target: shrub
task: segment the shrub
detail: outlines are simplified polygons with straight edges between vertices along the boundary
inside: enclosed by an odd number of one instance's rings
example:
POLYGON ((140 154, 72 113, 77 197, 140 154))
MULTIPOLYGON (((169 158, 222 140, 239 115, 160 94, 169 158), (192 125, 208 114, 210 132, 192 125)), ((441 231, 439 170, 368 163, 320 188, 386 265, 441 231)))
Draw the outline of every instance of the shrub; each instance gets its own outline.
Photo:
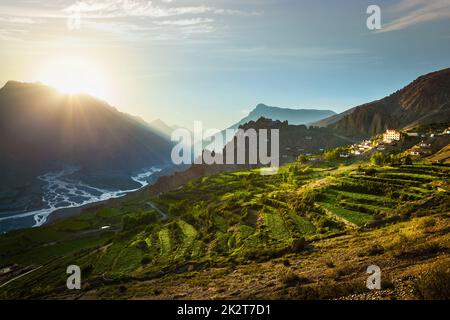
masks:
POLYGON ((314 285, 298 286, 296 287, 296 291, 293 298, 297 299, 306 300, 331 299, 335 299, 341 297, 345 297, 354 294, 358 294, 366 292, 367 288, 365 287, 364 282, 359 279, 352 280, 343 282, 327 281, 320 282, 314 285))
POLYGON ((416 290, 420 298, 428 300, 445 300, 449 299, 450 295, 450 265, 445 262, 441 262, 435 264, 432 268, 421 276, 416 283, 416 290))
POLYGON ((127 287, 124 285, 120 285, 119 288, 119 292, 122 293, 126 292, 127 291, 127 287))
POLYGON ((344 265, 335 269, 334 274, 334 279, 337 280, 348 275, 352 274, 354 271, 354 269, 349 265, 344 265))
POLYGON ((286 272, 283 272, 280 278, 280 280, 286 287, 290 287, 303 283, 307 283, 309 282, 307 278, 299 276, 292 271, 288 269, 286 272))
POLYGON ((327 260, 325 263, 325 265, 329 268, 333 268, 335 267, 335 263, 331 260, 327 260))
POLYGON ((86 276, 90 275, 92 272, 94 268, 92 264, 88 264, 90 265, 85 266, 82 271, 83 275, 86 276))
POLYGON ((380 152, 375 152, 371 157, 371 162, 375 165, 383 165, 384 163, 384 155, 380 152))
POLYGON ((436 224, 436 220, 434 218, 430 217, 423 219, 420 224, 420 226, 422 229, 426 229, 434 227, 436 224))
POLYGON ((368 168, 364 170, 365 175, 373 176, 374 175, 377 173, 377 170, 373 168, 368 168))
POLYGON ((402 160, 404 160, 404 164, 407 165, 411 165, 413 164, 412 159, 410 155, 408 155, 402 160))
POLYGON ((149 256, 145 256, 141 259, 141 263, 142 265, 146 265, 150 263, 151 262, 151 258, 149 256))
POLYGON ((299 163, 303 164, 307 162, 308 160, 308 158, 304 155, 300 155, 297 160, 299 163))
POLYGON ((444 250, 439 244, 435 243, 427 244, 429 243, 426 243, 411 247, 411 243, 410 245, 403 245, 400 249, 396 255, 399 258, 408 259, 421 258, 433 256, 444 250))
POLYGON ((128 214, 122 217, 123 230, 126 231, 131 230, 139 226, 142 226, 150 224, 156 222, 158 218, 158 214, 155 211, 151 210, 152 211, 147 211, 142 213, 128 214))
POLYGON ((385 252, 385 248, 381 245, 377 244, 375 244, 364 250, 359 252, 358 255, 359 256, 361 257, 366 256, 373 256, 382 254, 385 252))

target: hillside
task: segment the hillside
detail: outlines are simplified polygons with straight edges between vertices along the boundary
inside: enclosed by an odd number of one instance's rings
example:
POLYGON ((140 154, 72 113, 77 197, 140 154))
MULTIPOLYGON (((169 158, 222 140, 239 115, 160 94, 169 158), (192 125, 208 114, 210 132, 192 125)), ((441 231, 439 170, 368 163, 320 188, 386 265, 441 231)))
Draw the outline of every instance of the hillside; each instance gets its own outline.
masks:
POLYGON ((340 160, 320 163, 311 162, 286 164, 275 176, 260 176, 258 169, 225 172, 192 180, 181 187, 162 193, 139 193, 89 209, 79 216, 37 229, 13 232, 0 237, 0 267, 12 266, 9 272, 0 278, 0 297, 5 298, 224 298, 346 298, 397 299, 448 296, 448 272, 441 268, 448 262, 449 239, 447 234, 449 194, 439 190, 448 185, 449 167, 422 164, 386 166, 375 166, 363 161, 340 160), (383 269, 383 292, 369 292, 364 286, 365 268, 375 262, 383 269), (75 263, 83 269, 83 290, 74 293, 65 290, 66 266, 75 263), (32 272, 19 279, 14 278, 28 271, 32 272))
POLYGON ((347 145, 354 140, 335 134, 336 133, 328 128, 320 128, 303 125, 293 125, 286 121, 282 122, 264 118, 262 117, 255 121, 251 121, 239 127, 245 130, 255 129, 258 133, 260 129, 278 129, 279 133, 280 163, 283 164, 294 161, 298 156, 308 154, 317 154, 326 149, 330 149, 341 146, 347 145))
POLYGON ((315 125, 319 125, 328 126, 341 134, 353 137, 369 137, 381 133, 389 128, 394 128, 399 129, 421 124, 440 123, 448 123, 450 120, 450 69, 445 69, 431 73, 421 76, 404 88, 382 99, 373 102, 358 106, 343 113, 315 123, 315 125))
POLYGON ((120 112, 106 103, 89 96, 79 95, 64 95, 49 87, 38 83, 22 83, 10 81, 0 91, 0 175, 0 190, 1 212, 30 210, 42 207, 42 185, 36 178, 51 171, 58 172, 69 166, 78 168, 87 182, 96 181, 95 185, 110 188, 132 188, 130 176, 135 171, 155 165, 160 165, 170 160, 171 142, 153 131, 145 124, 126 114, 120 112))
POLYGON ((62 95, 50 88, 43 85, 8 82, 0 91, 0 127, 2 138, 0 149, 2 167, 10 165, 12 161, 21 163, 25 166, 39 164, 40 168, 53 166, 57 164, 72 164, 84 166, 90 168, 109 167, 117 169, 125 167, 134 168, 146 164, 153 164, 165 161, 170 155, 170 144, 130 116, 122 113, 101 101, 89 96, 74 96, 62 95))
POLYGON ((428 156, 428 160, 432 163, 439 163, 450 164, 450 145, 448 145, 444 147, 436 153, 429 157, 428 156))
MULTIPOLYGON (((293 161, 301 155, 319 153, 324 149, 328 149, 346 145, 352 140, 337 135, 331 130, 327 128, 308 127, 304 125, 289 125, 287 122, 275 121, 261 117, 256 121, 251 121, 239 127, 244 130, 255 129, 253 130, 265 129, 269 130, 274 129, 278 129, 280 138, 279 144, 280 164, 285 164, 293 161)), ((249 149, 245 150, 245 164, 215 164, 211 165, 201 164, 196 164, 190 165, 184 170, 180 170, 172 175, 159 178, 153 185, 146 189, 155 194, 174 189, 183 185, 189 181, 196 178, 212 175, 224 171, 230 171, 245 170, 260 167, 259 156, 257 156, 258 164, 249 164, 249 149)), ((237 157, 236 136, 234 139, 234 163, 237 163, 237 157)), ((223 159, 226 159, 226 146, 218 154, 223 155, 223 159)), ((270 141, 268 141, 268 148, 270 148, 270 141)))
POLYGON ((347 110, 341 113, 337 114, 334 115, 324 119, 310 123, 310 125, 315 126, 323 127, 327 127, 337 122, 343 118, 347 115, 350 115, 356 108, 356 107, 347 110))
POLYGON ((148 123, 148 126, 156 132, 170 141, 172 133, 177 129, 182 128, 178 126, 171 126, 167 125, 164 121, 158 119, 148 123))

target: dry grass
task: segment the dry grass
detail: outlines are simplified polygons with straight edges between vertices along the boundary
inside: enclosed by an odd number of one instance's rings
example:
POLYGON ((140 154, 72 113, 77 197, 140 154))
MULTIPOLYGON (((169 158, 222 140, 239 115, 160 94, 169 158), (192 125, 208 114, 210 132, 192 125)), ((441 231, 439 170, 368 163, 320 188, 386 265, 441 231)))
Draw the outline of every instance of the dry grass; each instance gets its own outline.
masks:
POLYGON ((450 236, 447 231, 449 226, 447 214, 431 217, 416 218, 410 221, 358 234, 347 235, 331 239, 322 240, 314 243, 314 250, 309 253, 290 254, 284 257, 266 262, 253 262, 226 268, 215 268, 167 276, 149 281, 137 281, 127 285, 127 290, 122 293, 117 290, 110 290, 106 287, 100 291, 87 293, 89 297, 104 298, 166 299, 171 298, 208 299, 247 299, 251 298, 280 299, 332 299, 349 297, 353 299, 418 299, 449 298, 448 286, 438 285, 444 280, 448 283, 448 270, 438 266, 448 265, 449 257, 450 236), (366 269, 371 263, 380 266, 382 273, 382 291, 372 292, 365 288, 365 282, 367 278, 366 269), (361 255, 362 251, 370 254, 361 255))

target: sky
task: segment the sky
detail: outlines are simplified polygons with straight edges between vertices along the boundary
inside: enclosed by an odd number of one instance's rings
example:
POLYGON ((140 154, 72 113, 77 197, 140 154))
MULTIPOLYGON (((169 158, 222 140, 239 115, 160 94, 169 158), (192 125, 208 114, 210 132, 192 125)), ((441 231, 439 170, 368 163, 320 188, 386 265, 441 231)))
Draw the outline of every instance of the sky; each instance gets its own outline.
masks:
POLYGON ((203 121, 204 127, 222 129, 238 121, 259 103, 280 107, 329 109, 340 112, 357 105, 379 99, 401 88, 422 74, 450 67, 450 0, 240 0, 82 0, 0 0, 0 87, 9 80, 29 82, 39 81, 53 85, 77 86, 103 99, 120 110, 150 121, 159 118, 169 124, 192 128, 194 121, 203 121), (369 16, 366 11, 369 5, 378 5, 381 10, 381 30, 369 30, 365 22, 369 16))

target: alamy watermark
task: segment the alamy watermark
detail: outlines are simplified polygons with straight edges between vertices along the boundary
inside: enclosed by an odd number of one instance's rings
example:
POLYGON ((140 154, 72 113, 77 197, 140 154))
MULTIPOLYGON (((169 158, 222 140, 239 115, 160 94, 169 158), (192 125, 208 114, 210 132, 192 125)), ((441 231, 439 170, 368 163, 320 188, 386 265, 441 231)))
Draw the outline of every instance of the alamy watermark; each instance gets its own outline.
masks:
POLYGON ((66 273, 71 275, 67 278, 66 285, 69 290, 80 290, 81 288, 81 269, 79 266, 75 265, 69 265, 66 270, 66 273))
POLYGON ((381 8, 377 5, 370 5, 369 7, 368 5, 366 12, 369 16, 366 21, 366 25, 369 30, 379 30, 382 28, 381 21, 381 8))
POLYGON ((375 265, 370 265, 367 269, 366 273, 371 274, 368 278, 366 282, 366 287, 370 290, 380 290, 381 288, 381 269, 379 266, 375 265))
POLYGON ((194 123, 194 128, 193 137, 191 131, 181 128, 174 131, 171 137, 172 141, 178 142, 172 150, 171 155, 172 162, 177 165, 190 163, 211 165, 216 164, 239 165, 258 165, 266 169, 261 170, 261 174, 266 175, 274 174, 278 172, 279 164, 279 129, 254 129, 240 130, 228 129, 224 133, 217 129, 209 129, 203 132, 203 126, 199 120, 194 123))

